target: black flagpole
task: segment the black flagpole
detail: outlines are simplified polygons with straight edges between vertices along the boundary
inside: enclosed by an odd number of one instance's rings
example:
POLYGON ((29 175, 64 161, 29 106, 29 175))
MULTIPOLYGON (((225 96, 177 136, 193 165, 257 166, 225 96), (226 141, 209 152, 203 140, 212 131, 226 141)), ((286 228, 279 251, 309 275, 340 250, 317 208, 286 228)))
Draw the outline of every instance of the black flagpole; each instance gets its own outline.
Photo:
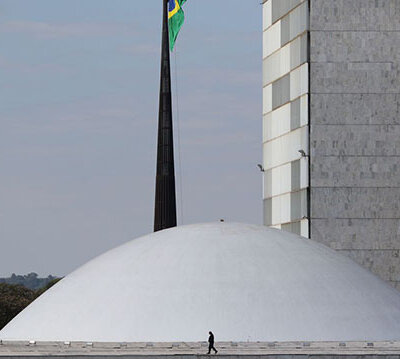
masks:
POLYGON ((160 93, 159 106, 158 140, 157 157, 157 169, 156 180, 155 203, 154 231, 158 231, 164 229, 177 226, 176 203, 175 181, 174 166, 173 136, 172 113, 171 86, 170 61, 169 39, 168 26, 168 0, 163 0, 163 15, 162 38, 161 63, 160 93))

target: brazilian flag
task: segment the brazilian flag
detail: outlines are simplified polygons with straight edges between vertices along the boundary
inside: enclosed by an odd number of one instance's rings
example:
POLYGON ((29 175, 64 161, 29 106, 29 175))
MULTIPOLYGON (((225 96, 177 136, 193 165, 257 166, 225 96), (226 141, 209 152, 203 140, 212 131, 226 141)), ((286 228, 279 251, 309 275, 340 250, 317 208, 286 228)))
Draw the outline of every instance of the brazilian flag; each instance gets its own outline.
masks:
POLYGON ((168 16, 169 34, 170 50, 172 51, 174 47, 178 34, 184 22, 184 14, 182 6, 187 0, 168 0, 168 16))

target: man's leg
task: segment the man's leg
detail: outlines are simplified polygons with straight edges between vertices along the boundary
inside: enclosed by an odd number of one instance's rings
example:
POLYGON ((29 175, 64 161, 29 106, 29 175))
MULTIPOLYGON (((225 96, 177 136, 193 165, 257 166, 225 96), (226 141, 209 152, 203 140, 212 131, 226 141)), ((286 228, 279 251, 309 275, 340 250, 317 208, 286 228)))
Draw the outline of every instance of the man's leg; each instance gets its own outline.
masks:
POLYGON ((212 349, 214 350, 215 354, 218 352, 213 345, 212 349))

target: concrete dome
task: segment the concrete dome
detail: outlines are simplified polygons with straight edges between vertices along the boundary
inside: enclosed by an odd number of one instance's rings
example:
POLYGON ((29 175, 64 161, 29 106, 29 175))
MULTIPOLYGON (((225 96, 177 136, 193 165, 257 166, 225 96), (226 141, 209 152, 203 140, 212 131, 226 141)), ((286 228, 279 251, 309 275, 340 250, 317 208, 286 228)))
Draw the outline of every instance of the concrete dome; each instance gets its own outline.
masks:
POLYGON ((212 223, 179 227, 151 234, 129 242, 96 258, 69 275, 22 312, 0 332, 0 340, 77 341, 145 341, 160 342, 205 340, 210 329, 219 341, 288 341, 389 340, 400 339, 400 293, 352 261, 317 243, 286 232, 253 225, 220 223, 212 223))

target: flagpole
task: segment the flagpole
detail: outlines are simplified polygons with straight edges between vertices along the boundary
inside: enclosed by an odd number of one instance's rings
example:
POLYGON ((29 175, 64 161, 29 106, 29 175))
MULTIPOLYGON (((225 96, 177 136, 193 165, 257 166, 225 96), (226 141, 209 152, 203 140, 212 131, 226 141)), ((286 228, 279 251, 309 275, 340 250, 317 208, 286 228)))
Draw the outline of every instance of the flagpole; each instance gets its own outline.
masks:
POLYGON ((176 203, 175 176, 174 161, 173 136, 171 85, 170 53, 169 44, 168 21, 168 0, 163 0, 163 16, 162 35, 161 58, 160 86, 159 107, 158 135, 157 156, 157 164, 156 183, 155 198, 154 231, 158 231, 164 229, 177 226, 176 203))

